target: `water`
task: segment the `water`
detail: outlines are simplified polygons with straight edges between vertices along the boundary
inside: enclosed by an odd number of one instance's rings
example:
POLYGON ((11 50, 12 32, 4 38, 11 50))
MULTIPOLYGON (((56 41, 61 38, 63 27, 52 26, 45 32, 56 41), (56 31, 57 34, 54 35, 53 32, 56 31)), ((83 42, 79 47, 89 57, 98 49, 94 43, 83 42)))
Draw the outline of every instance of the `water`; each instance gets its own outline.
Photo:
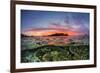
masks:
POLYGON ((36 38, 34 39, 38 39, 36 40, 41 42, 42 41, 47 42, 50 46, 50 44, 54 45, 52 44, 60 44, 58 45, 62 44, 65 45, 63 44, 67 44, 71 42, 82 43, 86 43, 87 42, 88 44, 88 37, 82 36, 48 36, 44 37, 35 37, 32 39, 36 38))
POLYGON ((70 45, 89 45, 89 37, 87 35, 81 36, 83 35, 79 36, 41 36, 27 37, 21 37, 21 45, 22 49, 24 49, 28 48, 29 49, 34 48, 45 45, 57 45, 58 47, 58 45, 62 46, 65 45, 63 46, 70 45))

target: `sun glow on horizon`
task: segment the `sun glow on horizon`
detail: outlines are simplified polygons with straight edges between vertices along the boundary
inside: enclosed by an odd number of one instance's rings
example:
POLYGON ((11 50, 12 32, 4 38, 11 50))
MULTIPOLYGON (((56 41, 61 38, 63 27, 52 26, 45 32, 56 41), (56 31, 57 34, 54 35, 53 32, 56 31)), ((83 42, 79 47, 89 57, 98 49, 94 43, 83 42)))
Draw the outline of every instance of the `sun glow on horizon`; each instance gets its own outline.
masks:
POLYGON ((44 30, 40 31, 27 31, 22 33, 29 36, 46 36, 58 33, 66 34, 71 35, 81 35, 82 33, 71 31, 66 31, 54 30, 44 30))
POLYGON ((46 36, 54 34, 57 34, 55 33, 59 34, 59 33, 71 35, 81 35, 88 34, 89 36, 89 15, 90 17, 89 13, 85 13, 73 12, 61 12, 57 11, 59 12, 53 11, 46 11, 30 10, 21 10, 21 33, 29 36, 46 36))

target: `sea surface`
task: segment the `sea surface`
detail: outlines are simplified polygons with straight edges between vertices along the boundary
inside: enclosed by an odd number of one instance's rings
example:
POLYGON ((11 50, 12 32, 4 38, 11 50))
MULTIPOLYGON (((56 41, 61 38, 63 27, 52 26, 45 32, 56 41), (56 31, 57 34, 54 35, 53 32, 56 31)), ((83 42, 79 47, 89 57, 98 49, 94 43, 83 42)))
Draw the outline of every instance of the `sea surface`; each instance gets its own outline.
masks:
POLYGON ((65 45, 63 46, 70 45, 89 45, 89 36, 87 35, 79 35, 81 36, 77 35, 79 36, 75 35, 77 36, 35 36, 31 37, 33 36, 29 37, 21 37, 21 46, 22 50, 25 49, 31 49, 45 45, 57 45, 55 46, 59 45, 61 46, 65 45))

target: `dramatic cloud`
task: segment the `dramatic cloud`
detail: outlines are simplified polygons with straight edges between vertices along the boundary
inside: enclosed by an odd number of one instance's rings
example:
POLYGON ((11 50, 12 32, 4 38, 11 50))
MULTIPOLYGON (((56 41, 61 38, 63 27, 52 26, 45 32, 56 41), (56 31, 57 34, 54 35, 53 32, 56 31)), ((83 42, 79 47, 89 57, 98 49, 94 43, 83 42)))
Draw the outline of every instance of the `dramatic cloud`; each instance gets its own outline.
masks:
POLYGON ((49 35, 55 33, 66 33, 70 35, 78 35, 89 34, 89 14, 87 13, 83 13, 67 12, 61 12, 45 11, 38 11, 26 10, 22 10, 21 13, 21 32, 28 35, 35 36, 42 36, 46 35, 44 36, 49 35))

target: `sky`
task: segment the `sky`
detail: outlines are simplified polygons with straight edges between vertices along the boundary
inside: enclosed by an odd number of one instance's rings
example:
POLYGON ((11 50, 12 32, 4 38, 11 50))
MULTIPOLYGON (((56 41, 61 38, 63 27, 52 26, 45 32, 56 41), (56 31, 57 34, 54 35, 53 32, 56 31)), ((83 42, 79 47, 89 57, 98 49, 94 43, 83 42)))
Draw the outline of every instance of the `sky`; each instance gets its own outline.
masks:
POLYGON ((80 35, 89 34, 89 19, 90 21, 89 17, 90 17, 89 13, 84 13, 80 12, 82 13, 76 12, 64 12, 56 11, 58 12, 54 11, 45 11, 29 10, 21 10, 21 33, 26 35, 33 36, 45 36, 57 33, 62 33, 70 35, 80 35))

